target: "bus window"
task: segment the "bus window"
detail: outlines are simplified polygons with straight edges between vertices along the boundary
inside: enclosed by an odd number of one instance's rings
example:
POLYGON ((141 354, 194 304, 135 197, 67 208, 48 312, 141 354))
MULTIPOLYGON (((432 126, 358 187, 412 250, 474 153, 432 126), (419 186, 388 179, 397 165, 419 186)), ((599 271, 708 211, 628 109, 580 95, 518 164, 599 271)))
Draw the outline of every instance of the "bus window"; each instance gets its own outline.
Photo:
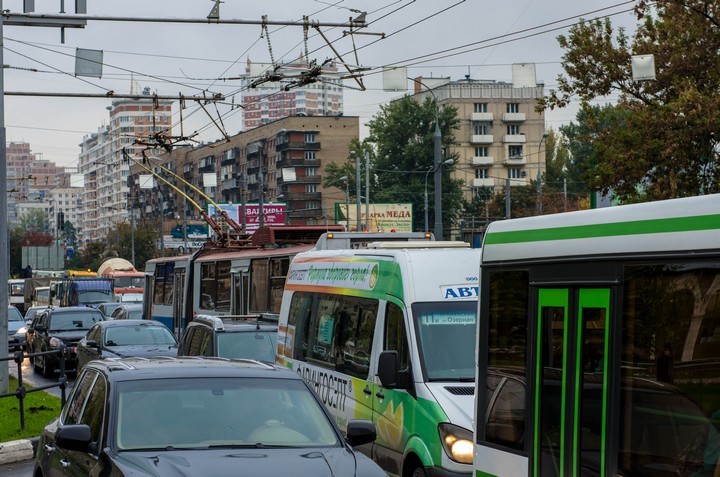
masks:
POLYGON ((206 310, 215 310, 215 301, 217 289, 216 272, 216 263, 204 263, 201 265, 200 302, 200 308, 206 310))
POLYGON ((269 263, 267 259, 260 259, 258 260, 253 260, 251 264, 251 278, 249 313, 260 312, 269 310, 268 303, 269 267, 269 263))
POLYGON ((215 301, 215 308, 217 311, 228 312, 230 311, 230 297, 231 287, 230 283, 231 279, 230 272, 231 264, 229 260, 217 263, 217 293, 215 301))

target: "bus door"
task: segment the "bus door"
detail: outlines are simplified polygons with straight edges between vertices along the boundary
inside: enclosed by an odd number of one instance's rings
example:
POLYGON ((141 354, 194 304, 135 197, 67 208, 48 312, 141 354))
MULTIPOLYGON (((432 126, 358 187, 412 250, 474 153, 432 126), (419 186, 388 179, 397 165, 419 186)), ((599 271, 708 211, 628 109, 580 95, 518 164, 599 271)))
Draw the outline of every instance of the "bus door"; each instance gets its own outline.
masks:
POLYGON ((175 336, 181 337, 184 332, 186 323, 184 323, 184 310, 185 298, 184 294, 185 286, 185 269, 181 267, 176 267, 174 270, 173 285, 173 310, 172 310, 174 330, 175 336))
POLYGON ((249 282, 248 277, 248 266, 242 267, 231 267, 231 308, 230 313, 234 315, 243 315, 248 314, 247 308, 248 286, 249 282))
POLYGON ((608 398, 607 360, 610 338, 610 288, 540 288, 537 295, 538 308, 534 351, 531 355, 534 360, 534 384, 530 398, 534 404, 532 447, 530 469, 530 476, 570 477, 588 475, 605 475, 608 398))

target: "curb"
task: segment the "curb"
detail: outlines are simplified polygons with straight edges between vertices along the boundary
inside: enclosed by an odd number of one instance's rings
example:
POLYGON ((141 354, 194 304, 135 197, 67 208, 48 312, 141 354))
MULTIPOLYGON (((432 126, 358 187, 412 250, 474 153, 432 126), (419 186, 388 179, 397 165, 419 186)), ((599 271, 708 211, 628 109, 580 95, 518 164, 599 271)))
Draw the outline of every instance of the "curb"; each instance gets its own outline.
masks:
POLYGON ((0 443, 0 465, 8 464, 26 460, 32 459, 34 455, 34 451, 39 438, 34 438, 30 439, 24 439, 0 443))

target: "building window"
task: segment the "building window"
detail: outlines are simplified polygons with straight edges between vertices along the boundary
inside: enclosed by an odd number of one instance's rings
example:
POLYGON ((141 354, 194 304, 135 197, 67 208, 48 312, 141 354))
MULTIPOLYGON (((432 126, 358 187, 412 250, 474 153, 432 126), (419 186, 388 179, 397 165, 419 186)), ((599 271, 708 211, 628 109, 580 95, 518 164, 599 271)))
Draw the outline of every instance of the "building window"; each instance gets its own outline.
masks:
POLYGON ((489 169, 487 168, 480 168, 476 169, 476 178, 481 179, 485 179, 489 178, 489 169))
POLYGON ((320 208, 320 202, 318 201, 307 201, 305 204, 306 209, 311 210, 321 209, 320 208))
POLYGON ((490 155, 488 154, 489 150, 488 147, 482 146, 484 147, 475 147, 475 156, 478 157, 487 157, 490 155))
POLYGON ((316 193, 317 191, 317 185, 315 184, 308 184, 310 185, 306 185, 305 189, 306 193, 316 193))
POLYGON ((306 133, 305 136, 305 143, 312 143, 316 142, 314 133, 306 133))
POLYGON ((315 160, 316 158, 316 152, 314 151, 305 151, 304 156, 305 160, 315 160))
POLYGON ((523 177, 523 172, 521 168, 516 168, 510 167, 512 168, 508 168, 508 177, 511 179, 519 179, 523 177))
POLYGON ((510 135, 517 135, 521 134, 519 125, 507 125, 507 134, 510 135))
POLYGON ((477 113, 487 113, 488 111, 488 104, 486 103, 474 103, 474 112, 477 113))
POLYGON ((474 135, 487 135, 491 134, 491 125, 486 123, 474 123, 473 128, 474 126, 474 135))
POLYGON ((508 146, 508 154, 510 158, 522 158, 523 156, 523 146, 521 145, 512 145, 508 146))
POLYGON ((306 169, 306 176, 317 176, 317 171, 319 170, 315 167, 309 167, 307 168, 306 169))
POLYGON ((519 113, 520 111, 520 107, 519 103, 508 103, 506 106, 506 112, 509 113, 519 113))

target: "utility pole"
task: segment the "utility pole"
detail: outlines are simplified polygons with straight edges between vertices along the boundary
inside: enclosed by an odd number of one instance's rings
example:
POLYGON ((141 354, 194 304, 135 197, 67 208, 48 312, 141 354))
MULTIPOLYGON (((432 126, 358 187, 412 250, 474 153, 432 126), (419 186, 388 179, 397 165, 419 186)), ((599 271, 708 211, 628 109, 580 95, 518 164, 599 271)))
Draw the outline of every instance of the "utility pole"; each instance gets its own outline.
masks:
POLYGON ((538 168, 537 179, 537 205, 536 207, 538 215, 542 215, 543 211, 542 202, 542 163, 540 159, 541 149, 541 145, 544 139, 548 137, 548 132, 544 131, 543 135, 540 140, 538 144, 538 152, 537 157, 538 168))
POLYGON ((434 136, 434 160, 435 170, 434 177, 435 189, 434 193, 435 207, 435 221, 434 232, 436 240, 442 240, 444 236, 443 233, 443 221, 442 217, 443 213, 442 206, 442 178, 441 143, 442 138, 439 123, 439 116, 436 111, 436 120, 434 136))
POLYGON ((366 183, 366 194, 365 198, 366 212, 366 225, 365 227, 368 232, 370 231, 370 214, 369 210, 370 196, 370 156, 369 152, 365 152, 365 161, 366 183))
POLYGON ((357 213, 356 222, 356 227, 358 232, 362 232, 361 207, 361 178, 360 161, 360 157, 353 151, 352 155, 355 157, 356 169, 356 190, 357 202, 356 215, 357 213))

